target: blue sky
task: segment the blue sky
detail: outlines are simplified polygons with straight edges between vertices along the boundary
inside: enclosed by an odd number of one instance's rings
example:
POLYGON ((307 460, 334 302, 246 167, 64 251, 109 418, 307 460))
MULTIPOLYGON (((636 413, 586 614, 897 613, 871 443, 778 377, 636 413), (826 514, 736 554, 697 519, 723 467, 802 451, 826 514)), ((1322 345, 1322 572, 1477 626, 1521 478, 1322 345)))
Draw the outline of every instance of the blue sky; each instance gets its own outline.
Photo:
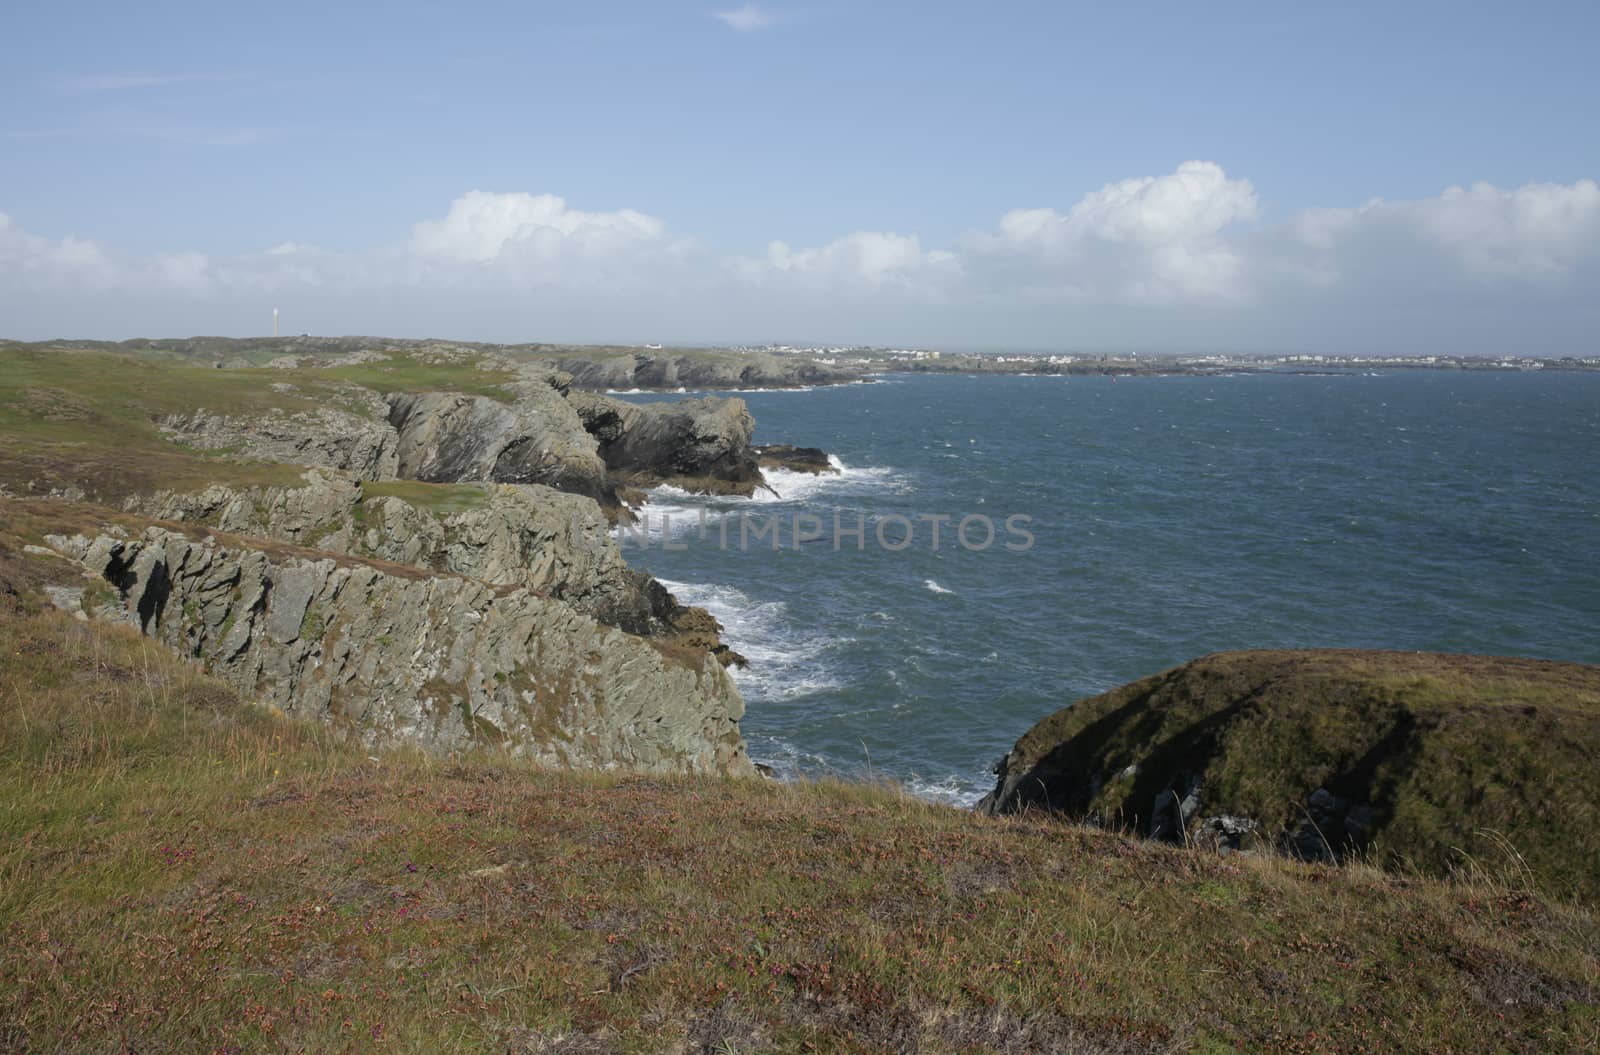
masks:
POLYGON ((1600 5, 881 3, 711 3, 138 5, 13 5, 1 18, 0 331, 13 335, 251 332, 273 298, 318 332, 416 332, 497 339, 840 340, 957 345, 1365 348, 1527 345, 1591 353, 1600 230, 1600 79, 1590 68, 1600 5))

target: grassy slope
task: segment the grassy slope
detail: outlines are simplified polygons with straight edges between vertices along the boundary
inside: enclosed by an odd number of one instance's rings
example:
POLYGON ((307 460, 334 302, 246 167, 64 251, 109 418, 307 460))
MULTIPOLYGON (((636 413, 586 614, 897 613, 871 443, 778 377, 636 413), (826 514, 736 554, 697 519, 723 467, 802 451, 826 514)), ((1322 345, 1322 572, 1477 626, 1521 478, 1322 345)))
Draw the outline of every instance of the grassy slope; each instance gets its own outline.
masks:
POLYGON ((991 820, 873 787, 547 775, 487 756, 445 765, 402 753, 373 760, 320 728, 265 715, 129 630, 76 623, 59 612, 0 614, 0 1050, 625 1051, 1175 1051, 1578 1050, 1600 1043, 1600 921, 1591 913, 1491 882, 1453 885, 1374 872, 1196 855, 1045 820, 991 820))
POLYGON ((1524 856, 1538 881, 1557 892, 1600 899, 1600 668, 1533 660, 1415 653, 1310 650, 1240 652, 1215 654, 1067 708, 1037 724, 1017 745, 1023 755, 1076 774, 1104 773, 1108 781, 1095 797, 1072 808, 1142 825, 1158 792, 1183 771, 1205 770, 1205 813, 1240 813, 1279 827, 1298 825, 1308 794, 1319 787, 1378 806, 1380 830, 1370 850, 1376 859, 1442 873, 1471 855, 1496 854, 1485 831, 1504 833, 1524 856), (1136 776, 1109 779, 1137 762, 1136 776))
POLYGON ((499 387, 510 375, 473 364, 435 364, 398 356, 387 361, 332 368, 296 370, 262 369, 219 370, 192 364, 183 357, 146 348, 135 355, 114 351, 0 344, 0 483, 19 493, 76 487, 110 503, 132 493, 164 488, 198 488, 212 482, 290 485, 298 480, 300 470, 290 466, 242 462, 219 452, 201 452, 167 440, 155 425, 157 417, 202 408, 223 414, 261 414, 275 409, 290 413, 342 402, 341 384, 357 383, 382 392, 445 389, 509 398, 499 387), (272 387, 292 384, 293 392, 272 387))

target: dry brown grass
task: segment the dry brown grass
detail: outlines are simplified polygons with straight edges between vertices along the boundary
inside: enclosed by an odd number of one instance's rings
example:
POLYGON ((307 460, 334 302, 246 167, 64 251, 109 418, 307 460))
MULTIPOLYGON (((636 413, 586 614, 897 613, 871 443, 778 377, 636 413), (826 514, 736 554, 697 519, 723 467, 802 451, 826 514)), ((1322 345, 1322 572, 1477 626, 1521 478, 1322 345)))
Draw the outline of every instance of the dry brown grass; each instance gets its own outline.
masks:
POLYGON ((265 715, 137 635, 48 612, 0 620, 0 1049, 35 1051, 178 1050, 601 1052, 1478 1051, 1584 1050, 1600 1042, 1600 924, 1591 912, 1498 883, 1442 883, 1381 872, 1202 856, 1046 820, 991 820, 917 801, 889 787, 540 773, 488 752, 447 762, 401 752, 376 756, 326 730, 265 715))

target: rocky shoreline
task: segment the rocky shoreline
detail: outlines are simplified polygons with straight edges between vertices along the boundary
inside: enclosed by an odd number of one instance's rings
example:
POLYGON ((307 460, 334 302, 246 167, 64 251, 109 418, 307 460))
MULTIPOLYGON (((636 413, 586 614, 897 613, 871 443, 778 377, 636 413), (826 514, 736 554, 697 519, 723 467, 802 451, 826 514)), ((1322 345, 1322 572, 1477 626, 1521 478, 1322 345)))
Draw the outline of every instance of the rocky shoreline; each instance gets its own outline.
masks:
MULTIPOLYGON (((367 744, 407 744, 438 755, 488 749, 559 768, 755 775, 738 726, 744 706, 728 670, 743 663, 706 610, 680 604, 660 582, 626 564, 611 531, 663 483, 701 494, 749 496, 769 487, 766 471, 822 475, 840 471, 824 449, 786 444, 753 445, 754 421, 740 398, 712 397, 635 404, 585 389, 552 364, 427 343, 400 355, 361 350, 273 357, 269 370, 217 372, 138 362, 151 395, 104 432, 91 431, 129 386, 91 387, 129 359, 108 358, 73 376, 71 358, 32 360, 51 382, 26 402, 55 430, 31 449, 20 432, 0 465, 0 603, 32 593, 83 618, 127 623, 203 665, 250 700, 344 729, 367 744), (68 461, 50 462, 62 423, 84 430, 68 461), (100 499, 100 506, 40 497, 33 472, 43 463, 57 497, 100 499), (132 486, 175 470, 184 485, 132 486), (182 398, 160 387, 191 385, 182 398)), ((1066 708, 1031 729, 1001 763, 980 813, 1043 811, 1168 842, 1330 861, 1376 857, 1442 872, 1479 830, 1512 831, 1529 859, 1576 888, 1600 890, 1600 877, 1571 866, 1575 841, 1550 803, 1577 809, 1600 796, 1578 773, 1600 744, 1600 675, 1591 667, 1466 657, 1313 651, 1216 655, 1066 708)))
MULTIPOLYGON (((744 705, 727 670, 746 661, 720 640, 721 627, 705 610, 681 605, 658 581, 626 564, 610 531, 661 483, 700 493, 749 496, 765 485, 749 412, 737 397, 639 405, 580 390, 551 365, 432 347, 400 358, 368 353, 273 360, 282 377, 230 406, 194 406, 153 416, 165 442, 212 460, 225 481, 227 464, 295 466, 299 481, 282 484, 215 483, 129 493, 118 512, 74 506, 71 530, 45 531, 42 548, 80 570, 50 584, 51 601, 89 618, 130 622, 265 705, 343 727, 371 744, 405 743, 439 754, 486 746, 555 767, 754 775, 737 725, 744 705), (389 381, 418 374, 445 379, 436 387, 389 381), (362 384, 338 373, 366 369, 362 384)), ((34 501, 11 511, 50 524, 55 507, 34 501)))

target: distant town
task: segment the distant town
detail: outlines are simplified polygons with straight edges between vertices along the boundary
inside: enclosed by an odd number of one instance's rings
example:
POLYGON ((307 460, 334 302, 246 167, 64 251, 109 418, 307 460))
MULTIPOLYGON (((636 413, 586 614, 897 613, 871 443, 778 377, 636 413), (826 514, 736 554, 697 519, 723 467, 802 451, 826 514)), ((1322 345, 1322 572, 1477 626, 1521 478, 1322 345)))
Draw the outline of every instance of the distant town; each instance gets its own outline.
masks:
POLYGON ((1536 370, 1600 370, 1600 355, 1556 357, 1509 355, 1366 355, 1214 353, 1198 354, 1130 352, 1082 353, 1027 352, 961 353, 929 349, 882 347, 769 344, 735 346, 730 351, 800 358, 825 366, 872 371, 894 369, 918 372, 1040 374, 1081 373, 1211 373, 1270 370, 1303 372, 1375 369, 1444 369, 1527 371, 1536 370))

